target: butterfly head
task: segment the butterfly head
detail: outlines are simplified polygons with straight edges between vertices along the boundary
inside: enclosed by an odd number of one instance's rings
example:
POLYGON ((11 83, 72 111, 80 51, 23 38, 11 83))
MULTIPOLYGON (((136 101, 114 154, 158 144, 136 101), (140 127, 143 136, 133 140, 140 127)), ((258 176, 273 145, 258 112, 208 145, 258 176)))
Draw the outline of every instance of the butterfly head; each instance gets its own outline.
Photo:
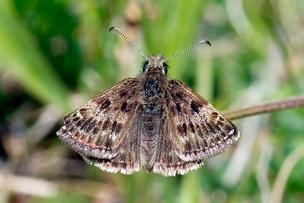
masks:
POLYGON ((143 72, 154 72, 161 73, 166 75, 168 70, 168 66, 164 59, 161 55, 150 55, 144 63, 143 66, 143 72))

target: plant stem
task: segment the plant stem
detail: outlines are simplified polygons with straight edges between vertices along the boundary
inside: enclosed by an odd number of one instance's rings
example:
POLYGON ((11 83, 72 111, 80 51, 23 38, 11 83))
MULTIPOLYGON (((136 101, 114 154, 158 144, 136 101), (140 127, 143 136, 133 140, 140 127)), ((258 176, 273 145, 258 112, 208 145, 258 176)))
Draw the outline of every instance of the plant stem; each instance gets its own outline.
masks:
POLYGON ((238 109, 234 109, 222 111, 222 112, 225 116, 231 120, 237 119, 245 117, 269 112, 279 110, 290 108, 294 108, 302 106, 304 106, 304 96, 296 96, 298 97, 293 97, 284 99, 267 102, 264 103, 251 106, 238 109))

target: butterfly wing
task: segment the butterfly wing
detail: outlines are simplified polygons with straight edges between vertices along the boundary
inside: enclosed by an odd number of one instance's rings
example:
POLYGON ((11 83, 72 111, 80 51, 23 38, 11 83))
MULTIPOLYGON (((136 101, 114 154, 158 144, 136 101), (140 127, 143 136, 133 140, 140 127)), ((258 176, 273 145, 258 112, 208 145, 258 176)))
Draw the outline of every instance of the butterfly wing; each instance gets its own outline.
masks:
POLYGON ((171 142, 167 148, 167 150, 171 148, 173 153, 160 153, 160 156, 158 162, 156 162, 153 168, 153 172, 161 174, 165 176, 176 176, 174 175, 179 174, 183 175, 192 170, 198 169, 202 164, 203 166, 203 160, 201 159, 193 160, 189 161, 185 161, 178 157, 176 153, 174 151, 173 146, 170 146, 171 142))
POLYGON ((203 160, 195 160, 187 161, 183 160, 177 155, 172 138, 172 137, 177 135, 173 134, 176 132, 171 128, 175 128, 171 124, 170 119, 172 119, 171 115, 165 113, 164 115, 165 115, 160 126, 161 126, 160 135, 161 143, 158 157, 153 167, 153 172, 161 174, 165 176, 174 176, 177 174, 184 174, 191 170, 192 170, 199 168, 202 164, 203 166, 203 160))
POLYGON ((65 117, 63 127, 56 133, 64 143, 84 157, 86 161, 93 163, 101 169, 111 172, 119 172, 129 174, 140 169, 138 161, 138 156, 137 151, 132 149, 136 144, 136 139, 132 138, 132 132, 130 132, 132 121, 138 105, 138 95, 140 91, 140 86, 137 79, 130 78, 122 81, 106 91, 101 93, 93 98, 87 103, 65 117))
POLYGON ((224 151, 228 147, 237 141, 239 137, 239 132, 233 123, 218 112, 212 105, 181 81, 175 80, 171 80, 168 82, 167 113, 171 119, 169 119, 171 132, 170 135, 174 150, 180 159, 187 162, 199 161, 216 155, 224 151))
POLYGON ((137 142, 133 140, 133 141, 124 147, 120 148, 119 152, 117 156, 111 159, 104 159, 100 158, 88 157, 83 156, 84 160, 90 164, 91 164, 105 171, 115 173, 120 172, 120 173, 128 175, 140 170, 141 166, 138 160, 139 160, 138 146, 138 142, 137 142))

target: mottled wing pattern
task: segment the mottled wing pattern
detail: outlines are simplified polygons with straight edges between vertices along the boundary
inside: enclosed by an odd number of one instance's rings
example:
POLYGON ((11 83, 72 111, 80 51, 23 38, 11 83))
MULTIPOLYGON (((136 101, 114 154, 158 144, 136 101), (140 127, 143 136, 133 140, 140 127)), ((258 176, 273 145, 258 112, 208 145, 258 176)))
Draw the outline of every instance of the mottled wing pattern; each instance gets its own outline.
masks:
POLYGON ((175 128, 177 127, 173 126, 169 120, 173 118, 169 114, 165 113, 166 116, 162 119, 162 128, 160 131, 160 136, 161 142, 158 159, 156 161, 153 167, 153 172, 155 173, 159 173, 165 176, 174 176, 177 174, 184 174, 191 170, 197 169, 199 166, 203 165, 203 160, 196 160, 186 161, 181 159, 177 154, 172 141, 172 137, 177 136, 177 135, 173 133, 177 132, 171 128, 175 128))
POLYGON ((88 157, 83 156, 84 160, 90 164, 91 164, 105 171, 115 173, 120 172, 120 173, 128 175, 140 170, 141 166, 139 162, 138 144, 137 140, 134 140, 130 143, 129 143, 123 147, 120 148, 117 156, 111 159, 104 159, 100 158, 88 157))
POLYGON ((170 134, 172 142, 172 147, 181 160, 192 163, 196 161, 202 164, 201 160, 214 156, 224 151, 229 146, 235 143, 239 137, 239 132, 233 123, 227 119, 211 106, 212 105, 182 82, 177 80, 170 80, 168 84, 167 93, 167 108, 170 125, 170 134))
POLYGON ((138 154, 131 148, 136 146, 129 143, 131 141, 136 142, 132 137, 133 136, 130 132, 132 121, 138 105, 138 96, 141 90, 137 79, 130 78, 122 81, 106 91, 101 93, 93 98, 87 103, 68 115, 64 119, 64 125, 57 133, 60 139, 71 148, 83 156, 89 163, 93 164, 106 171, 113 172, 119 172, 127 174, 140 170, 138 154))

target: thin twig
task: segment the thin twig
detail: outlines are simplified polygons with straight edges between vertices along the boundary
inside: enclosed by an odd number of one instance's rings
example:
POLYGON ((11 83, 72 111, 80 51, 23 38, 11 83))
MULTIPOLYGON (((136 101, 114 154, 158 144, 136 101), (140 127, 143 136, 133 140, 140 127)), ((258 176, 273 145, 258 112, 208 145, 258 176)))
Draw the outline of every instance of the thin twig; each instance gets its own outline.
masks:
POLYGON ((260 104, 247 107, 238 109, 226 110, 221 112, 226 116, 226 117, 232 120, 250 116, 265 113, 271 112, 272 111, 285 109, 290 108, 294 108, 302 106, 304 106, 304 96, 296 96, 298 97, 293 97, 284 99, 267 102, 260 104))

